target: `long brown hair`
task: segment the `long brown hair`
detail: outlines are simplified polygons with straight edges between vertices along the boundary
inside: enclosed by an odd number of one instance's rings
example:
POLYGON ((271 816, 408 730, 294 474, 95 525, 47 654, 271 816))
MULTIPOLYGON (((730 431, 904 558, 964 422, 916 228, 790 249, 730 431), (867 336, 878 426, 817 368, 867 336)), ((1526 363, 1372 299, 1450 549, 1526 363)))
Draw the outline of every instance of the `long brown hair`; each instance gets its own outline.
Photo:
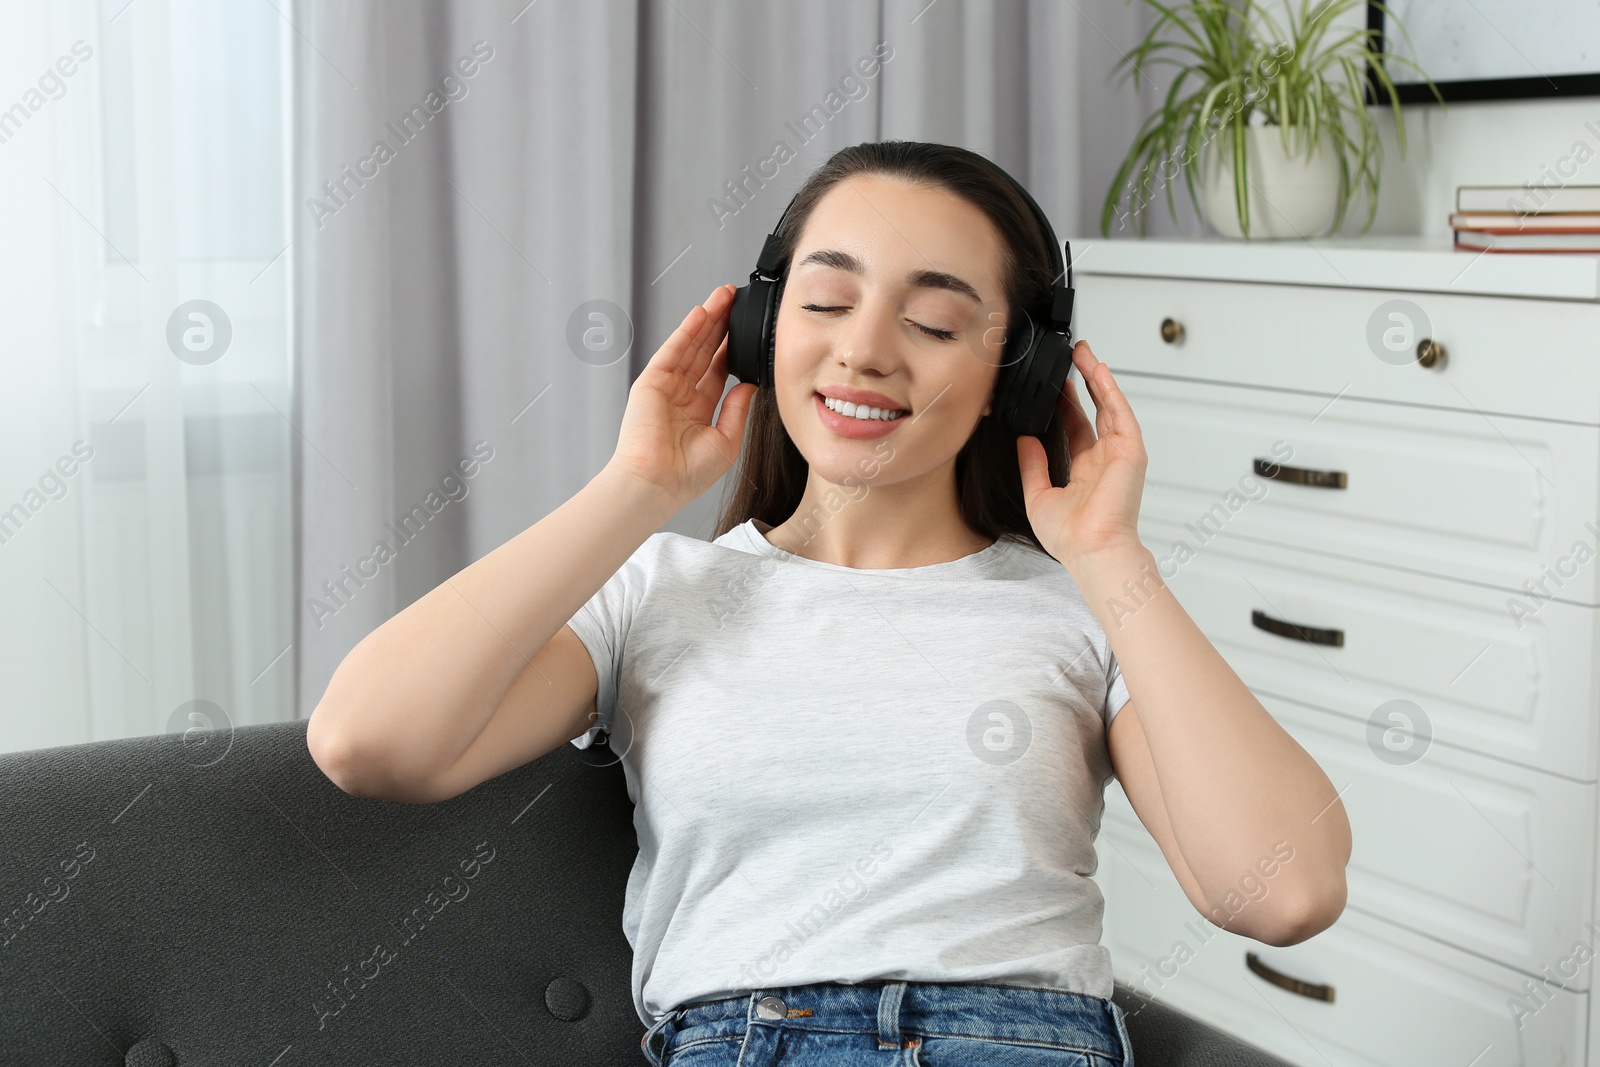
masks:
MULTIPOLYGON (((1002 282, 1009 310, 1006 337, 1024 326, 1026 314, 1039 323, 1049 305, 1054 276, 1044 234, 1027 203, 997 166, 976 152, 945 144, 894 140, 862 143, 836 152, 806 180, 796 195, 780 232, 782 269, 791 262, 799 236, 816 204, 837 182, 861 173, 886 175, 929 187, 941 187, 977 206, 991 219, 1003 241, 1002 282)), ((748 413, 742 450, 712 538, 718 537, 753 517, 775 527, 789 519, 801 504, 809 466, 781 422, 774 389, 757 389, 748 413)), ((959 507, 968 526, 986 537, 1026 542, 1044 552, 1026 516, 1015 436, 1001 420, 998 402, 990 414, 982 417, 956 457, 955 476, 959 507)), ((1066 485, 1068 461, 1065 428, 1058 414, 1042 437, 1052 486, 1066 485)))

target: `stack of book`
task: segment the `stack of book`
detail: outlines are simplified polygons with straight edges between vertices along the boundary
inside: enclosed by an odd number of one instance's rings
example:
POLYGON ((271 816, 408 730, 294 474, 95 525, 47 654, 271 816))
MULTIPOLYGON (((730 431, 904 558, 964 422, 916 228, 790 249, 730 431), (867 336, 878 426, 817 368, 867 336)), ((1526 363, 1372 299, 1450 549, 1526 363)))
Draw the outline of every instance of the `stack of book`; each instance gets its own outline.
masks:
POLYGON ((1520 186, 1458 186, 1455 211, 1450 217, 1455 249, 1479 252, 1577 252, 1600 253, 1600 185, 1571 185, 1556 187, 1520 186))

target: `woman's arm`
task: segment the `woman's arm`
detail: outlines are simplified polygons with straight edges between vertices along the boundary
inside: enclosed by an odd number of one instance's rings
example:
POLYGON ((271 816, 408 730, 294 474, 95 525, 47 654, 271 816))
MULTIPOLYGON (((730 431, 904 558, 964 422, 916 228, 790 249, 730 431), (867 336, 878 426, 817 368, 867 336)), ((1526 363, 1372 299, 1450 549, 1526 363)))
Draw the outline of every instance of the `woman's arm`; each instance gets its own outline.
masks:
POLYGON ((1283 729, 1220 655, 1161 580, 1152 552, 1139 545, 1078 560, 1075 578, 1106 633, 1132 698, 1111 722, 1113 766, 1136 808, 1163 808, 1169 834, 1200 893, 1196 907, 1228 930, 1274 945, 1296 944, 1332 925, 1345 907, 1345 871, 1352 849, 1351 827, 1336 790, 1317 762, 1283 729), (1153 800, 1139 796, 1139 769, 1153 766, 1153 800), (1263 884, 1268 892, 1240 907, 1247 886, 1263 884))
MULTIPOLYGON (((754 385, 742 383, 722 395, 728 377, 725 342, 734 286, 722 285, 687 315, 631 385, 615 453, 600 474, 554 512, 436 587, 365 637, 339 664, 308 724, 307 743, 318 766, 346 791, 368 796, 427 797, 484 730, 521 674, 574 614, 669 517, 721 477, 738 455, 754 385)), ((569 714, 569 709, 540 707, 546 734, 558 730, 547 716, 569 714)))
POLYGON ((1260 875, 1264 861, 1275 869, 1268 894, 1238 913, 1227 928, 1270 944, 1295 944, 1332 924, 1345 907, 1345 872, 1352 846, 1349 820, 1332 784, 1315 760, 1276 722, 1229 666, 1161 581, 1153 554, 1138 540, 1137 519, 1147 460, 1137 420, 1108 367, 1080 340, 1072 353, 1097 406, 1092 425, 1069 378, 1060 401, 1072 464, 1067 486, 1052 486, 1042 444, 1035 437, 1018 437, 1018 455, 1029 521, 1044 547, 1070 572, 1103 627, 1132 699, 1112 721, 1113 765, 1137 810, 1170 858, 1176 849, 1183 862, 1173 867, 1197 907, 1210 915, 1238 894, 1241 879, 1260 875))
POLYGON ((308 724, 307 743, 316 762, 341 788, 360 796, 399 796, 417 793, 453 765, 483 730, 524 668, 575 613, 677 509, 666 493, 608 465, 570 499, 529 528, 449 578, 368 634, 338 665, 308 724))

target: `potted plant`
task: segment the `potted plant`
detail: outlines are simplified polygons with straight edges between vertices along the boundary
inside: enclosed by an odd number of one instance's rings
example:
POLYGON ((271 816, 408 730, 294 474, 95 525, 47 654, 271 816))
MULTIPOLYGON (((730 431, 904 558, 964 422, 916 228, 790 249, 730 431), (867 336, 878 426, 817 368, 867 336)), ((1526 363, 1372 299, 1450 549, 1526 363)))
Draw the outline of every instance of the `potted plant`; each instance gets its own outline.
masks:
MULTIPOLYGON (((1146 210, 1158 184, 1164 186, 1169 211, 1177 218, 1172 186, 1181 171, 1190 196, 1214 228, 1226 237, 1303 237, 1340 228, 1356 189, 1364 190, 1369 208, 1362 232, 1373 225, 1382 146, 1366 100, 1386 95, 1395 115, 1398 146, 1405 153, 1405 132, 1398 94, 1384 63, 1401 63, 1417 71, 1443 105, 1438 88, 1412 60, 1382 53, 1377 30, 1366 26, 1367 0, 1303 0, 1282 2, 1287 29, 1256 0, 1193 0, 1182 4, 1144 0, 1161 14, 1142 42, 1117 65, 1140 78, 1149 64, 1167 64, 1179 69, 1159 108, 1143 123, 1108 192, 1101 216, 1101 234, 1109 235, 1113 218, 1132 218, 1141 235, 1145 230, 1146 210), (1353 9, 1361 9, 1361 28, 1337 28, 1353 9)), ((1369 0, 1396 27, 1400 23, 1380 2, 1369 0)))

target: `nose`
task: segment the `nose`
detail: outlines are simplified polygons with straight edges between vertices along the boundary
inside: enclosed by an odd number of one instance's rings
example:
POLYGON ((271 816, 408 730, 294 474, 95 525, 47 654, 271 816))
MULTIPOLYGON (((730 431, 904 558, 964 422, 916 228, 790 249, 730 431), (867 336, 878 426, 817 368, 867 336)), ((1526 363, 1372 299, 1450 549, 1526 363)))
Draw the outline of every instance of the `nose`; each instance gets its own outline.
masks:
POLYGON ((897 329, 897 314, 893 308, 867 297, 858 307, 836 340, 836 357, 840 365, 862 375, 888 376, 899 366, 897 329))

